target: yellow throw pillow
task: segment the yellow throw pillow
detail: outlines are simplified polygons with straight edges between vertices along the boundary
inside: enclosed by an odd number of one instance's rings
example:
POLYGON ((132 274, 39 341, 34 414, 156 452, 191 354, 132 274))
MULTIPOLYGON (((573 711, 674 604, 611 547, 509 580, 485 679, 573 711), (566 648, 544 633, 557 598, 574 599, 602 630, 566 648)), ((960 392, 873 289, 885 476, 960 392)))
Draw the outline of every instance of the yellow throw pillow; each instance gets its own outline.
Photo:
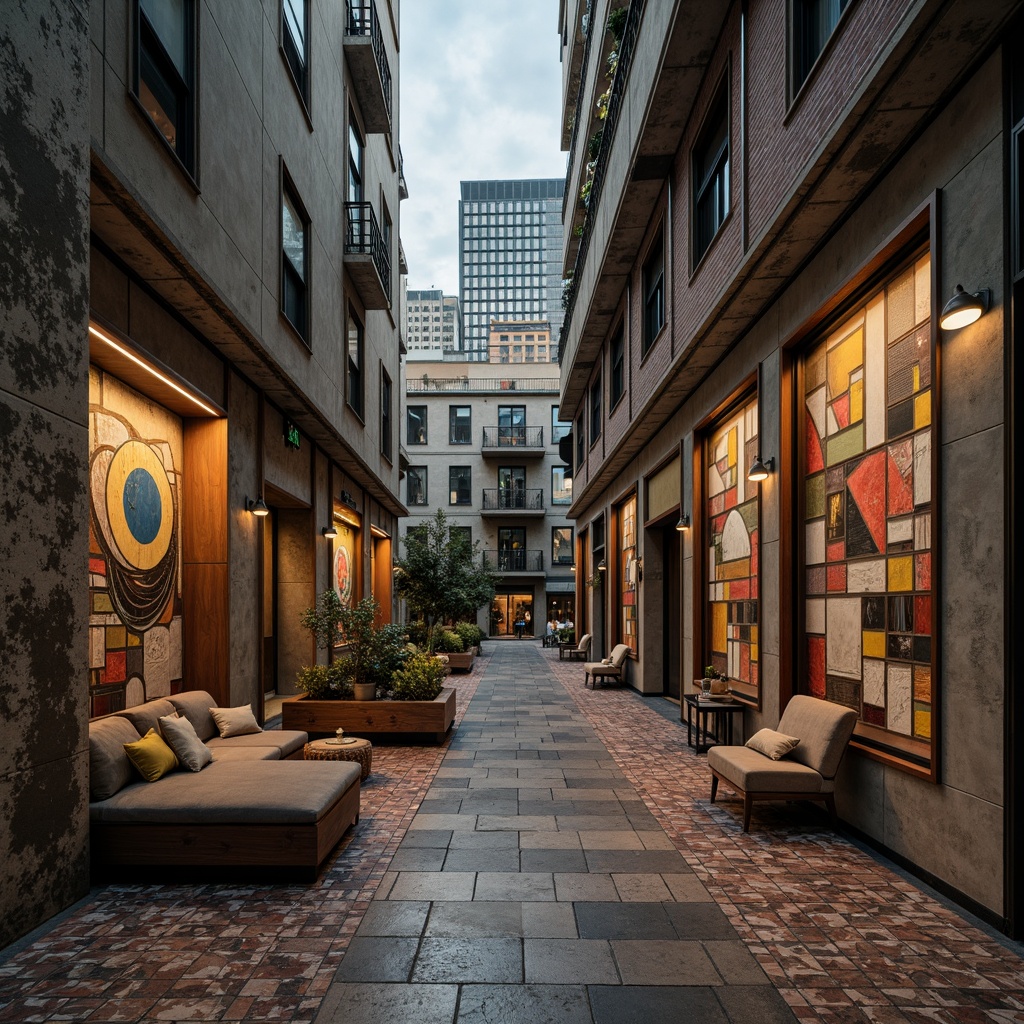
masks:
POLYGON ((150 728, 143 738, 135 742, 123 744, 128 758, 146 781, 152 782, 178 767, 178 760, 173 751, 154 728, 150 728))
POLYGON ((799 738, 786 735, 764 727, 748 739, 744 745, 776 761, 784 757, 797 747, 800 742, 799 738))

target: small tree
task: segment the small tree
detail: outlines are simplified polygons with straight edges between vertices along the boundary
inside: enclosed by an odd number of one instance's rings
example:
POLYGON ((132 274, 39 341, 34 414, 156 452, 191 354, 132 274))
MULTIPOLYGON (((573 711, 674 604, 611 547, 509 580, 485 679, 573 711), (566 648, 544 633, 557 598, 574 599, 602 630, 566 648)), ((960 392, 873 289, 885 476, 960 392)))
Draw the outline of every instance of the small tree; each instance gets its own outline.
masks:
MULTIPOLYGON (((406 601, 413 615, 426 620, 429 626, 454 623, 460 620, 475 618, 478 609, 493 601, 498 574, 480 560, 478 549, 479 542, 470 543, 461 532, 450 530, 446 514, 439 508, 435 515, 421 530, 411 531, 404 537, 405 557, 399 560, 395 578, 395 592, 406 601)), ((427 642, 432 651, 432 638, 427 642)))

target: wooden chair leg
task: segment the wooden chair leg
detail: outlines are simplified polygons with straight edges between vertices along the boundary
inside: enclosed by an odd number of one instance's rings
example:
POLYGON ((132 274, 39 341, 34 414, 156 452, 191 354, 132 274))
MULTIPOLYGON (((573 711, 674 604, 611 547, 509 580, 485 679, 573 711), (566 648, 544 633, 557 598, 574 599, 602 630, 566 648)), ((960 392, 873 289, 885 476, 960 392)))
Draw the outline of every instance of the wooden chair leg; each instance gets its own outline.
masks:
POLYGON ((718 787, 718 783, 719 781, 717 775, 712 775, 711 782, 711 795, 710 799, 712 803, 715 801, 718 787))
POLYGON ((834 794, 828 793, 824 797, 827 810, 833 827, 837 826, 837 815, 834 797, 834 794))
POLYGON ((748 832, 750 821, 753 801, 752 794, 748 793, 744 793, 743 824, 743 832, 748 832))

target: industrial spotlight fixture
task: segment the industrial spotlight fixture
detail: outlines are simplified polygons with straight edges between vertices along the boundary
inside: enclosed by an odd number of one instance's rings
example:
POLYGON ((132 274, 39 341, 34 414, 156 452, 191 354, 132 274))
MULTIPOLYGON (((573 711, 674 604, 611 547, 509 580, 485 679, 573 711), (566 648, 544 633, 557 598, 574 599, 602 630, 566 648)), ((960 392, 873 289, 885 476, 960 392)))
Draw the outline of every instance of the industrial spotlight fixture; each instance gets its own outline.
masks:
POLYGON ((321 533, 327 539, 334 540, 338 535, 338 531, 333 523, 326 527, 322 528, 321 533))
POLYGON ((747 479, 752 482, 760 482, 768 478, 774 468, 774 457, 769 457, 768 459, 762 460, 760 455, 757 455, 748 472, 747 479))
POLYGON ((988 310, 991 299, 991 290, 981 289, 975 293, 967 293, 959 283, 952 296, 944 306, 939 319, 940 327, 945 330, 957 330, 976 321, 988 310))
POLYGON ((682 513, 679 518, 675 527, 676 531, 683 532, 689 529, 690 525, 690 518, 688 514, 682 513))
POLYGON ((599 562, 597 568, 599 572, 606 572, 607 566, 604 557, 599 562))
POLYGON ((253 515, 257 517, 264 517, 269 515, 269 509, 261 496, 254 501, 246 498, 246 509, 253 515))

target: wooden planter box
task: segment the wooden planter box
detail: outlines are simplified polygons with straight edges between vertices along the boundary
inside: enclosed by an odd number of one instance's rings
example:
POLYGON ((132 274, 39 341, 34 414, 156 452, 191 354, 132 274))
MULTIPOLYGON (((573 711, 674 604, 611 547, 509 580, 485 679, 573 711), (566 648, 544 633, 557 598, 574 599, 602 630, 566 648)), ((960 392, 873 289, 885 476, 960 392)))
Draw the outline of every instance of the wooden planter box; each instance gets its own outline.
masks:
POLYGON ((286 699, 282 706, 282 729, 297 730, 313 734, 332 734, 340 727, 347 733, 368 737, 387 734, 430 734, 440 744, 454 721, 456 705, 456 690, 446 686, 433 701, 397 701, 311 700, 304 694, 286 699))
POLYGON ((453 653, 446 653, 445 655, 448 659, 448 666, 451 671, 471 671, 475 656, 475 652, 471 650, 467 652, 453 653))

